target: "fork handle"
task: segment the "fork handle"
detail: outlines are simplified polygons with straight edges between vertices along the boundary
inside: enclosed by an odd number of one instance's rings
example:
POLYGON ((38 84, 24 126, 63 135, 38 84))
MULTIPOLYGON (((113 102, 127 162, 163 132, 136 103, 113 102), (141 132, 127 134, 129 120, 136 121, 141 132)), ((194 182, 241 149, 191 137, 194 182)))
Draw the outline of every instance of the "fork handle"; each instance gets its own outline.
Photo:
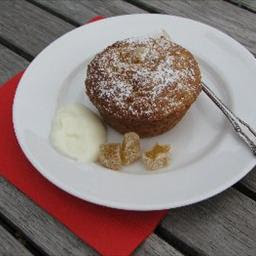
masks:
POLYGON ((202 83, 202 88, 203 90, 206 94, 225 115, 233 127, 236 132, 240 137, 248 146, 254 155, 256 155, 256 145, 253 141, 246 133, 245 127, 249 132, 250 132, 252 137, 255 139, 256 137, 256 131, 251 127, 244 121, 232 112, 218 97, 203 81, 202 83))

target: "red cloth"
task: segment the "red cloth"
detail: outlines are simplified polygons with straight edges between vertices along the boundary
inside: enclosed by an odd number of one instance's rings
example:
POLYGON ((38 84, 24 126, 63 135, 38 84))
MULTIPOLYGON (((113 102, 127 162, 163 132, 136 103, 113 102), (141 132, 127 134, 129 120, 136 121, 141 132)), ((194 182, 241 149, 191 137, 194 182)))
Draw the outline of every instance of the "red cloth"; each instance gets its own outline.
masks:
MULTIPOLYGON (((13 184, 42 208, 61 222, 80 238, 103 255, 129 255, 154 229, 167 212, 166 210, 162 211, 140 212, 118 210, 100 206, 81 200, 59 189, 44 178, 40 174, 31 164, 24 155, 16 139, 13 128, 12 117, 12 108, 13 100, 16 88, 23 73, 21 72, 3 85, 0 89, 0 129, 1 133, 0 140, 0 174, 13 184)), ((98 16, 96 19, 102 18, 98 16)))

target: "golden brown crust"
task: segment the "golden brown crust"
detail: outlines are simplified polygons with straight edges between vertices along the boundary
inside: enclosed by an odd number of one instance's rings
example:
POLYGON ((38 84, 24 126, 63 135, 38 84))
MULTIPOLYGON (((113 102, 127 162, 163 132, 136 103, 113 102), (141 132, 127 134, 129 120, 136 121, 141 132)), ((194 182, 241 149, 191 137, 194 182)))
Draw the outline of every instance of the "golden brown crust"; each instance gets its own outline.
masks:
POLYGON ((88 67, 86 83, 86 92, 92 102, 97 108, 105 121, 117 130, 123 133, 133 131, 143 137, 152 136, 163 133, 173 127, 184 115, 191 105, 196 99, 201 90, 201 82, 200 71, 197 63, 192 54, 182 47, 170 41, 164 35, 157 38, 131 39, 116 42, 97 55, 91 62, 88 67))

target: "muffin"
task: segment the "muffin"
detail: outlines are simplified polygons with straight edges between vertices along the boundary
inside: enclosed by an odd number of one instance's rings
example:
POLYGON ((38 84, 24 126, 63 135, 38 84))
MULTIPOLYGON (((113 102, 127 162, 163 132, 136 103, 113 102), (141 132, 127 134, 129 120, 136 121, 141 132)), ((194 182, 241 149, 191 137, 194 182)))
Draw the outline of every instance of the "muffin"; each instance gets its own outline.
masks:
POLYGON ((154 136, 166 132, 178 123, 198 96, 201 90, 201 77, 199 67, 195 59, 192 54, 181 46, 171 41, 166 34, 159 34, 158 36, 133 38, 115 42, 104 50, 96 55, 88 66, 87 73, 87 77, 85 82, 86 92, 92 102, 96 107, 105 121, 107 123, 119 132, 124 133, 132 131, 137 133, 142 137, 154 136))

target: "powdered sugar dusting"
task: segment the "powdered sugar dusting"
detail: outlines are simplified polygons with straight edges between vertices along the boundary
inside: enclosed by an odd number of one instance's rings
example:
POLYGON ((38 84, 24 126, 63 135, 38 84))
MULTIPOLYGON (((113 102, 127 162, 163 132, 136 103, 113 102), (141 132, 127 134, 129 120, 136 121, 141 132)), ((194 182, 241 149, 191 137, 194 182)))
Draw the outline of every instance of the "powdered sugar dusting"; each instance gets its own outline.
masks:
POLYGON ((89 88, 91 94, 96 96, 102 100, 104 108, 108 108, 109 104, 114 105, 117 111, 111 114, 117 115, 121 115, 128 112, 130 116, 145 117, 161 112, 162 113, 175 110, 182 106, 184 100, 194 96, 196 92, 196 87, 191 85, 196 79, 196 72, 192 67, 197 66, 193 57, 185 55, 183 51, 188 52, 176 44, 171 42, 165 31, 157 35, 132 38, 117 42, 96 56, 89 66, 87 78, 93 86, 89 88))

